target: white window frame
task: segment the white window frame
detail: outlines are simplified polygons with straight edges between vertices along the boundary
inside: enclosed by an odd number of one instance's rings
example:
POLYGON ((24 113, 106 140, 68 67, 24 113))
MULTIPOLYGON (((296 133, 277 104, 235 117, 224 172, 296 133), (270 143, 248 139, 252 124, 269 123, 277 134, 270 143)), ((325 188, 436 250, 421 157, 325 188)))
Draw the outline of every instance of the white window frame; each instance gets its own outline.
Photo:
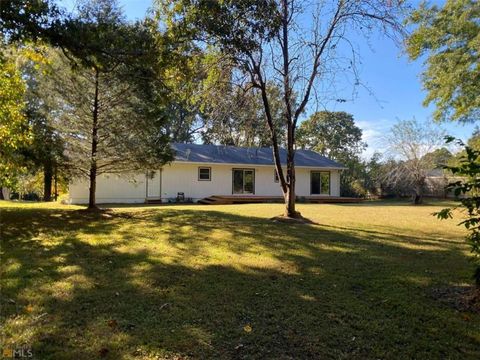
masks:
POLYGON ((211 181, 212 175, 212 171, 211 167, 198 167, 198 181, 211 181), (200 173, 201 175, 201 170, 208 170, 208 179, 202 179, 200 173))

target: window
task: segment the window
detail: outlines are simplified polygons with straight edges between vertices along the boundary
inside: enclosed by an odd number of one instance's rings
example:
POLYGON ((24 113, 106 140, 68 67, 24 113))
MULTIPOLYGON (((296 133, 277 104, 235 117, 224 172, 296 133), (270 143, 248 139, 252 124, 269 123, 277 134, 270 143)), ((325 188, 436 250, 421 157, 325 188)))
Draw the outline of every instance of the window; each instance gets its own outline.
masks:
POLYGON ((278 173, 276 169, 274 169, 274 181, 275 183, 279 183, 279 178, 278 173))
POLYGON ((198 180, 201 181, 211 181, 211 168, 209 167, 199 167, 198 174, 198 180))
POLYGON ((311 194, 314 195, 329 195, 330 193, 330 172, 311 171, 311 194))
POLYGON ((255 173, 254 169, 232 169, 232 194, 255 194, 255 173))
POLYGON ((330 193, 330 172, 321 172, 321 194, 329 195, 330 193))

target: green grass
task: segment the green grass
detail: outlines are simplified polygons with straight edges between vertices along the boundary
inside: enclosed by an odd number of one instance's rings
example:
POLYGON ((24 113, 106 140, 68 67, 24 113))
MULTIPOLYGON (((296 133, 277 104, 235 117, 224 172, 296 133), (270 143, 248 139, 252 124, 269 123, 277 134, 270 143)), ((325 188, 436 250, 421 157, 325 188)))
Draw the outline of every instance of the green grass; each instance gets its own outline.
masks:
POLYGON ((469 251, 463 240, 465 233, 454 220, 440 222, 430 215, 446 204, 437 204, 414 207, 403 203, 374 203, 334 205, 297 205, 302 214, 321 225, 295 225, 271 222, 269 218, 282 212, 281 204, 207 206, 117 207, 112 214, 88 214, 73 206, 0 202, 1 220, 1 301, 2 344, 29 344, 38 359, 94 359, 102 356, 113 359, 201 358, 276 359, 330 358, 341 359, 457 359, 480 358, 480 315, 457 309, 437 295, 439 290, 471 284, 472 263, 468 261, 469 251))

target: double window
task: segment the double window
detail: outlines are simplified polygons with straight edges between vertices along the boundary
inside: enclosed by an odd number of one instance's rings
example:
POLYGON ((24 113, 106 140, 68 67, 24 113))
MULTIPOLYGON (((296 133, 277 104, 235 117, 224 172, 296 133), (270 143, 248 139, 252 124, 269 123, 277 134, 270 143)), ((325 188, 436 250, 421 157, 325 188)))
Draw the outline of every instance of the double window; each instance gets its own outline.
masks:
POLYGON ((232 194, 255 194, 255 169, 232 169, 232 182, 233 180, 232 189, 232 194))
POLYGON ((322 171, 312 171, 311 174, 310 183, 311 191, 310 191, 312 195, 330 195, 330 172, 322 171))
POLYGON ((201 181, 211 181, 211 168, 209 167, 199 167, 198 170, 198 180, 201 181))

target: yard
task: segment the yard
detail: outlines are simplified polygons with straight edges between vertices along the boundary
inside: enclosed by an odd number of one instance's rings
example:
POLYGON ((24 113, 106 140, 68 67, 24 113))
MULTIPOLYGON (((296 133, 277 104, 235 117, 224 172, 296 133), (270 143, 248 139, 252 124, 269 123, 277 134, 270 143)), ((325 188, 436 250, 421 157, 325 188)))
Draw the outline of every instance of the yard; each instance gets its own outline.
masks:
POLYGON ((472 264, 468 262, 469 250, 463 241, 464 231, 454 220, 440 222, 430 215, 445 203, 414 207, 400 202, 377 202, 351 205, 298 205, 300 212, 320 225, 295 225, 271 222, 269 218, 282 212, 281 204, 208 206, 118 207, 103 215, 86 213, 73 206, 0 202, 1 220, 1 314, 3 347, 27 344, 38 359, 158 359, 216 358, 281 359, 324 358, 419 359, 480 359, 480 315, 468 309, 459 297, 471 282, 472 264))

